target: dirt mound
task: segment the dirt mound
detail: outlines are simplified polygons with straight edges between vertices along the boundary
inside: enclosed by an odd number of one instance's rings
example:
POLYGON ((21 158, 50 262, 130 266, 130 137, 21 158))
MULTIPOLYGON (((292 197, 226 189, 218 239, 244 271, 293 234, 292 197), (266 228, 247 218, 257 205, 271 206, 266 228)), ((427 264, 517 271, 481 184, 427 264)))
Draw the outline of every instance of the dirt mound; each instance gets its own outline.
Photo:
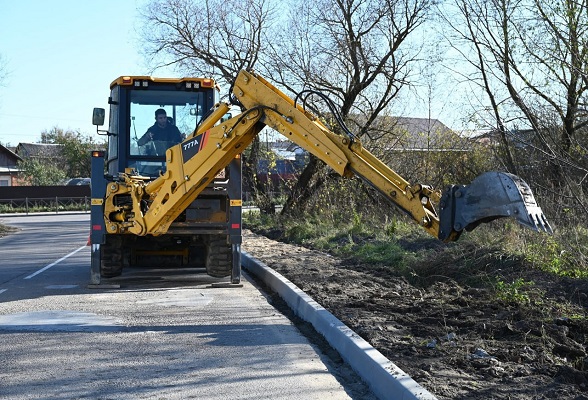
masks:
POLYGON ((588 338, 588 328, 582 304, 586 299, 587 283, 563 279, 555 282, 552 277, 533 271, 524 279, 533 281, 543 300, 533 305, 498 300, 494 291, 464 285, 448 277, 418 288, 392 273, 390 268, 359 265, 339 260, 325 253, 275 241, 245 230, 243 249, 286 277, 326 308, 427 389, 441 399, 588 399, 588 383, 586 342, 588 338))

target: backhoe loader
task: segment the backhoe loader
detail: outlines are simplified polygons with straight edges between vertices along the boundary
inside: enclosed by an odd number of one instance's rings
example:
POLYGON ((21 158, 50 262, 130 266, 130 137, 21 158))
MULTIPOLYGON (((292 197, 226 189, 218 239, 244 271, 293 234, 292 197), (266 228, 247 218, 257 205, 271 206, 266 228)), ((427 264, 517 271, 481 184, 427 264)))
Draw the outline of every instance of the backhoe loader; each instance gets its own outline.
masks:
POLYGON ((472 230, 481 223, 509 216, 531 229, 551 233, 552 229, 527 184, 517 176, 500 172, 486 172, 468 185, 452 185, 441 192, 427 185, 410 183, 362 147, 361 141, 341 123, 341 134, 334 133, 302 104, 286 95, 258 74, 242 70, 236 78, 232 90, 231 103, 240 107, 241 113, 231 116, 231 104, 218 101, 218 89, 211 79, 160 79, 142 76, 120 77, 111 84, 109 128, 103 131, 98 129, 104 123, 105 109, 94 108, 93 121, 99 131, 108 135, 108 152, 93 152, 92 165, 91 240, 92 246, 91 283, 100 284, 100 278, 119 275, 126 265, 201 265, 213 277, 230 277, 231 284, 239 283, 241 278, 240 254, 241 234, 241 154, 265 126, 270 127, 323 161, 344 178, 357 176, 376 189, 429 233, 442 241, 456 241, 462 232, 472 230), (150 149, 141 149, 138 138, 149 126, 152 111, 164 108, 171 120, 186 137, 181 143, 149 143, 150 149))

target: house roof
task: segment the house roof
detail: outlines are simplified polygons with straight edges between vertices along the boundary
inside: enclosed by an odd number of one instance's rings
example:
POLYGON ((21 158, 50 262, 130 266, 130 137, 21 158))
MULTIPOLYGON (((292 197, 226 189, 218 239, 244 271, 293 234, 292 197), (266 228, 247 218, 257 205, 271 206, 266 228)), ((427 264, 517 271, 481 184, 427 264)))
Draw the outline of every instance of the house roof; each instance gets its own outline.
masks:
MULTIPOLYGON (((469 148, 469 140, 461 136, 437 119, 424 118, 404 117, 381 116, 376 119, 369 132, 369 138, 361 139, 367 143, 370 140, 378 140, 383 137, 387 140, 386 146, 387 150, 402 151, 463 151, 469 148)), ((284 158, 294 159, 294 155, 302 150, 296 143, 289 141, 270 142, 272 151, 284 158)))
MULTIPOLYGON (((537 134, 534 129, 510 129, 506 131, 506 135, 509 141, 516 147, 520 148, 524 148, 531 145, 536 140, 537 134)), ((476 141, 490 143, 495 142, 501 140, 502 133, 497 129, 492 129, 484 132, 475 137, 476 141)))
POLYGON ((12 168, 14 170, 18 162, 18 161, 22 161, 22 158, 16 154, 8 148, 0 144, 0 167, 8 168, 12 168))
POLYGON ((275 153, 278 157, 284 159, 295 160, 297 155, 302 154, 306 151, 303 149, 294 142, 286 140, 280 140, 276 141, 268 142, 270 150, 275 153))
POLYGON ((20 172, 21 170, 16 167, 10 167, 0 166, 0 175, 11 174, 20 172))
POLYGON ((395 117, 396 123, 396 127, 404 129, 412 135, 415 135, 426 132, 437 132, 443 134, 449 134, 453 133, 453 131, 437 119, 422 118, 406 117, 395 117))
POLYGON ((393 142, 389 146, 390 150, 428 151, 433 150, 437 151, 450 149, 453 150, 463 150, 468 148, 467 140, 460 136, 437 119, 405 117, 381 117, 375 127, 382 132, 390 133, 393 138, 393 142))
POLYGON ((58 144, 32 143, 19 143, 16 149, 16 154, 23 158, 27 158, 31 157, 36 158, 51 158, 60 156, 64 145, 58 144))

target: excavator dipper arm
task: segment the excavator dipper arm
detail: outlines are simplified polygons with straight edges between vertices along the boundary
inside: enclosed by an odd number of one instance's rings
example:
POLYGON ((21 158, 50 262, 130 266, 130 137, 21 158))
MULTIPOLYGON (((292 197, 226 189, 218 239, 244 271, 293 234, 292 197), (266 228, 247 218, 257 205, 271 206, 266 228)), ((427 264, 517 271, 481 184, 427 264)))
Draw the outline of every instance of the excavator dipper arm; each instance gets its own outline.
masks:
POLYGON ((107 192, 105 207, 106 230, 112 233, 132 233, 138 235, 159 235, 165 233, 170 225, 218 173, 246 149, 263 127, 268 126, 320 159, 343 177, 357 176, 375 188, 394 204, 408 214, 430 234, 444 241, 456 240, 464 229, 471 230, 481 223, 508 216, 516 218, 518 222, 533 229, 551 232, 551 227, 535 201, 527 184, 516 176, 498 172, 484 174, 467 186, 452 186, 442 193, 422 184, 411 184, 366 150, 356 138, 332 132, 315 116, 260 76, 244 70, 238 74, 232 92, 244 109, 243 113, 217 125, 229 108, 222 103, 200 126, 195 132, 182 143, 167 150, 166 155, 167 170, 163 175, 151 182, 127 173, 123 183, 113 183, 107 192), (111 199, 120 194, 132 197, 132 206, 120 207, 111 199), (432 205, 439 201, 440 216, 432 205))

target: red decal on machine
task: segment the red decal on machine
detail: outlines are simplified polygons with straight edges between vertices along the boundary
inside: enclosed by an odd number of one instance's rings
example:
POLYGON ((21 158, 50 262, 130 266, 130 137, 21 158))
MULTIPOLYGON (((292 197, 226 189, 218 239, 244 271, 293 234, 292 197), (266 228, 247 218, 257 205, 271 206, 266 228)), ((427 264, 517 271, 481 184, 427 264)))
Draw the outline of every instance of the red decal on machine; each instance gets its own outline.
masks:
POLYGON ((199 148, 199 150, 202 150, 205 146, 207 142, 209 135, 209 131, 207 131, 203 133, 202 136, 199 148))

